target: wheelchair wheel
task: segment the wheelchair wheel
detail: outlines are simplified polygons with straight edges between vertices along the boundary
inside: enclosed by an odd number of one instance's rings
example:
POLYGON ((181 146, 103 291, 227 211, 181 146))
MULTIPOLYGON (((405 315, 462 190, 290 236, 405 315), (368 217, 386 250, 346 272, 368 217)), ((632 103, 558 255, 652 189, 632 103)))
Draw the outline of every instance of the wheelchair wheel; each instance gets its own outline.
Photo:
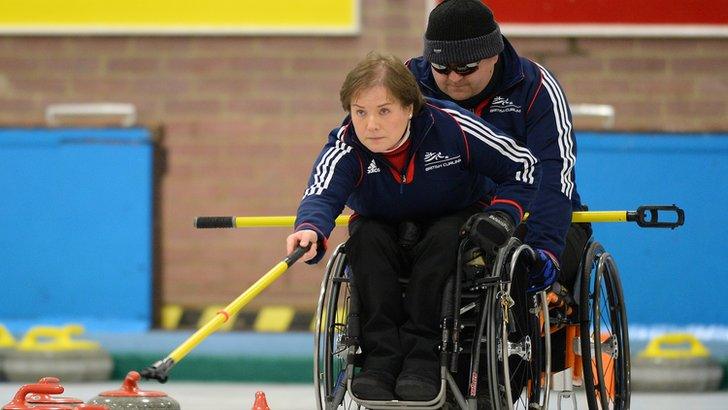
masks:
POLYGON ((589 409, 628 409, 630 404, 630 356, 626 309, 619 274, 614 260, 598 242, 592 242, 587 249, 582 270, 579 314, 580 326, 580 345, 583 368, 584 386, 589 409))
MULTIPOLYGON (((526 284, 519 275, 514 275, 513 263, 508 266, 511 280, 491 288, 486 296, 486 321, 485 338, 486 360, 491 405, 493 409, 529 409, 546 408, 548 401, 548 379, 541 376, 550 370, 550 333, 541 331, 548 326, 548 310, 544 292, 530 294, 526 292, 526 284)), ((524 245, 514 252, 513 261, 517 260, 520 252, 528 247, 524 245)))
POLYGON ((350 293, 348 271, 344 249, 344 243, 336 249, 327 265, 322 284, 317 308, 315 330, 314 371, 314 382, 317 393, 317 406, 319 410, 326 409, 336 409, 342 406, 346 408, 359 408, 354 404, 344 405, 347 399, 346 378, 348 346, 346 342, 347 338, 348 309, 351 297, 350 293))

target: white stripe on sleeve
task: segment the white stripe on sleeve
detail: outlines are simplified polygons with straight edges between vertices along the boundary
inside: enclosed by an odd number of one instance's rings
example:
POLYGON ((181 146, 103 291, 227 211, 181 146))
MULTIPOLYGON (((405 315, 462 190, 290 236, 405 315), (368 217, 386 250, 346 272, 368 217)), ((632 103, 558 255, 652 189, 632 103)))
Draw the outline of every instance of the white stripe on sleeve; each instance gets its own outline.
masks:
POLYGON ((341 136, 345 127, 342 127, 337 134, 337 139, 334 146, 328 149, 321 158, 316 166, 312 184, 306 190, 302 198, 304 198, 310 195, 320 195, 329 185, 333 177, 337 163, 348 153, 352 151, 352 147, 346 144, 342 141, 341 136))
POLYGON ((517 180, 531 184, 535 183, 533 174, 537 160, 528 149, 520 146, 512 139, 504 135, 498 134, 483 123, 464 114, 456 110, 450 109, 444 109, 444 111, 452 115, 463 129, 464 131, 478 139, 497 151, 502 155, 514 162, 522 163, 523 169, 517 172, 515 176, 517 180))
POLYGON ((557 139, 560 153, 563 163, 560 176, 561 188, 561 192, 569 198, 571 198, 574 190, 574 183, 572 175, 576 160, 574 149, 574 142, 572 138, 572 124, 569 118, 566 100, 561 89, 556 81, 550 73, 543 67, 537 64, 542 74, 542 82, 549 95, 553 105, 553 112, 557 127, 558 135, 557 139))

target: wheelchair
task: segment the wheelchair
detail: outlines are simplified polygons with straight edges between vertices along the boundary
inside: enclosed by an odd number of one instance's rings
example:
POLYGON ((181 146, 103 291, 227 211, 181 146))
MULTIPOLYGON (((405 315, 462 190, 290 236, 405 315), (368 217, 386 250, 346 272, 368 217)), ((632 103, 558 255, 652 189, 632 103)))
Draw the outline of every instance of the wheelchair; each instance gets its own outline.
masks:
POLYGON ((464 238, 460 243, 456 272, 443 289, 440 353, 441 385, 439 394, 430 401, 373 401, 355 397, 351 391, 351 384, 363 359, 359 343, 359 321, 357 296, 350 285, 352 273, 347 263, 346 242, 337 247, 327 263, 318 302, 315 327, 314 376, 318 410, 359 408, 376 409, 496 409, 547 409, 553 393, 559 410, 563 400, 571 400, 573 408, 577 408, 577 395, 583 395, 589 409, 628 409, 630 401, 630 367, 626 312, 618 270, 612 256, 596 241, 590 239, 584 249, 574 289, 569 290, 557 284, 547 292, 528 293, 515 275, 519 263, 535 256, 533 249, 513 237, 494 255, 487 255, 464 238), (565 334, 565 369, 552 373, 551 334, 561 329, 565 334))

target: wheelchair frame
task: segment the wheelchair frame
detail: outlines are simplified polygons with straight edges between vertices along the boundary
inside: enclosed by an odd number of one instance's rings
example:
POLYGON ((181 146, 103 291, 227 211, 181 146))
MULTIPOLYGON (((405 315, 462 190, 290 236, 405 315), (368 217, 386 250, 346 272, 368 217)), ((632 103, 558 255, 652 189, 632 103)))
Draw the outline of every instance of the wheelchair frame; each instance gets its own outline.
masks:
POLYGON ((351 273, 346 261, 345 243, 339 245, 327 263, 317 307, 314 359, 314 383, 317 390, 317 408, 329 410, 358 406, 371 409, 442 409, 450 393, 450 403, 466 410, 485 408, 502 409, 547 409, 551 392, 557 393, 557 405, 560 410, 562 399, 571 398, 576 409, 575 386, 583 385, 589 409, 628 409, 630 394, 629 346, 626 311, 617 269, 613 259, 598 242, 590 240, 584 250, 571 306, 579 314, 557 318, 556 325, 567 325, 567 369, 555 374, 551 373, 551 318, 546 291, 526 296, 528 329, 514 329, 511 285, 517 261, 525 253, 533 257, 533 250, 513 237, 494 258, 490 271, 468 283, 463 277, 464 263, 462 259, 468 240, 461 241, 456 276, 446 287, 445 295, 453 294, 452 298, 443 297, 442 337, 440 346, 441 366, 441 386, 439 394, 430 401, 422 402, 396 400, 388 401, 363 400, 350 393, 358 356, 359 317, 352 305, 358 303, 349 288, 351 273), (461 364, 459 358, 470 342, 468 386, 459 386, 454 376, 461 364), (488 388, 482 389, 477 382, 483 372, 488 388), (594 335, 602 335, 604 327, 607 332, 596 344, 594 335), (608 324, 602 317, 602 311, 608 312, 608 324), (519 370, 522 374, 515 381, 511 379, 519 370), (464 306, 461 300, 470 300, 464 306), (465 286, 453 286, 465 282, 465 286))

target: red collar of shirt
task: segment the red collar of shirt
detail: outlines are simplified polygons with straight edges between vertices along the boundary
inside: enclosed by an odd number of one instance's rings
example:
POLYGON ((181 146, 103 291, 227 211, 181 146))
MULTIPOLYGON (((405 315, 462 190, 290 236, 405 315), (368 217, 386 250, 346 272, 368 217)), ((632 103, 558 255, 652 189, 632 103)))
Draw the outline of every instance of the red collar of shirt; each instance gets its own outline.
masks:
MULTIPOLYGON (((397 182, 402 183, 402 177, 401 172, 408 158, 409 149, 412 143, 411 139, 408 138, 401 146, 392 152, 384 153, 384 157, 394 166, 389 168, 391 173, 397 182)), ((407 167, 406 174, 406 181, 403 182, 407 184, 412 182, 414 175, 414 156, 413 156, 407 167)))

